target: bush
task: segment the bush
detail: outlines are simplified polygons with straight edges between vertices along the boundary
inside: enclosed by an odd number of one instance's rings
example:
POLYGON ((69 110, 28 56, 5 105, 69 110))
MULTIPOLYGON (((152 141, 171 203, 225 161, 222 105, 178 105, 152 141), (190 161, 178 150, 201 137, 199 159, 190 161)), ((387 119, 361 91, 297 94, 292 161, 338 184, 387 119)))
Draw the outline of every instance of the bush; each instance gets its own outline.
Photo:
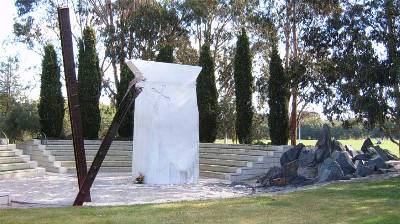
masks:
POLYGON ((38 133, 40 130, 39 118, 37 108, 38 108, 36 103, 26 102, 20 103, 15 103, 8 115, 3 120, 2 127, 0 127, 0 130, 3 130, 8 136, 11 142, 22 141, 28 138, 32 138, 33 135, 38 133))

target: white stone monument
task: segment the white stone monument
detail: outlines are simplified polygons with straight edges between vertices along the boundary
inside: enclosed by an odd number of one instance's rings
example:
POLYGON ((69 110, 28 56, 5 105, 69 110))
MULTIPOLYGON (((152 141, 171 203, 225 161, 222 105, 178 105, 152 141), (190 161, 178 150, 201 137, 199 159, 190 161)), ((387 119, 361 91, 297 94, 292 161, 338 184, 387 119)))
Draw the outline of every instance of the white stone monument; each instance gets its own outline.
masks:
POLYGON ((144 182, 147 184, 188 184, 197 182, 199 174, 199 168, 198 164, 199 127, 196 88, 196 79, 202 67, 138 60, 131 60, 126 62, 135 75, 143 76, 144 81, 136 85, 144 87, 141 93, 135 100, 134 129, 133 160, 133 177, 137 177, 140 174, 144 175, 144 182))

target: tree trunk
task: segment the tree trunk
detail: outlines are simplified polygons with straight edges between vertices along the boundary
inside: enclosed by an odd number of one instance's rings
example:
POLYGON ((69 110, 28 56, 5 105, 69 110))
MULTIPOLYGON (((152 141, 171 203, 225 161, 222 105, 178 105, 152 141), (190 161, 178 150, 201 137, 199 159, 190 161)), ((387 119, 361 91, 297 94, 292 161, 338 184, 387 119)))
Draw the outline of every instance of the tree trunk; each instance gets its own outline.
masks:
MULTIPOLYGON (((298 83, 293 83, 292 90, 291 89, 292 101, 291 111, 290 124, 290 135, 291 145, 296 145, 297 133, 297 109, 298 87, 298 83)), ((292 0, 292 17, 293 23, 292 27, 293 39, 293 55, 295 63, 295 66, 297 66, 298 60, 298 42, 297 31, 296 10, 296 0, 292 0)))

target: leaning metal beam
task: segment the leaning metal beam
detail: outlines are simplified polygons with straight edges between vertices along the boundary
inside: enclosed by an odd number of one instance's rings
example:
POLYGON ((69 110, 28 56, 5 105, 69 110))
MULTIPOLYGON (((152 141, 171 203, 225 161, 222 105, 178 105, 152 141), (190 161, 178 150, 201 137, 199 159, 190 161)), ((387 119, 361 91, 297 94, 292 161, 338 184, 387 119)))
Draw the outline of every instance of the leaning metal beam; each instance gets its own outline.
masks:
MULTIPOLYGON (((69 8, 65 7, 59 7, 58 10, 58 14, 63 58, 65 76, 69 110, 72 133, 76 168, 78 180, 79 187, 81 187, 84 181, 85 177, 87 173, 87 168, 84 145, 84 140, 82 134, 82 125, 78 93, 74 59, 73 48, 72 36, 69 13, 69 8)), ((91 200, 89 191, 86 195, 85 201, 90 202, 91 200)))
POLYGON ((106 156, 112 142, 127 112, 132 108, 135 98, 139 95, 142 90, 142 87, 136 87, 137 82, 142 80, 139 78, 135 78, 130 84, 127 91, 124 96, 121 102, 110 126, 105 137, 102 142, 98 151, 94 159, 87 175, 83 183, 80 188, 78 195, 77 195, 73 205, 75 206, 79 206, 83 205, 86 195, 90 190, 91 187, 106 156))

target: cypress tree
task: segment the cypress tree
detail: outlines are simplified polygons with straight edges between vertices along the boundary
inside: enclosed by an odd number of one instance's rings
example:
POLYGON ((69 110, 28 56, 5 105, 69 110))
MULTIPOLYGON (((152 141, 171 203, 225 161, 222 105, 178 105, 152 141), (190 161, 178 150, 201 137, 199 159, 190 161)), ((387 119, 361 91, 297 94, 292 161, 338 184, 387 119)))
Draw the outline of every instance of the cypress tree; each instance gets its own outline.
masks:
POLYGON ((278 54, 278 51, 275 45, 274 45, 272 50, 270 63, 269 65, 269 69, 268 94, 269 99, 268 101, 270 112, 269 111, 268 122, 270 133, 271 143, 274 145, 285 145, 288 143, 289 135, 289 125, 288 106, 290 94, 289 79, 286 73, 283 68, 281 59, 278 54))
POLYGON ((156 61, 159 62, 173 63, 174 62, 173 51, 173 47, 170 45, 165 45, 160 49, 159 53, 156 58, 156 61))
POLYGON ((55 50, 53 45, 49 44, 44 47, 45 53, 42 62, 41 84, 40 93, 40 98, 38 108, 40 124, 41 131, 46 134, 47 137, 54 138, 59 138, 62 134, 63 127, 64 109, 64 99, 61 92, 60 71, 55 50))
POLYGON ((215 80, 214 69, 214 64, 213 59, 211 55, 209 43, 208 45, 207 43, 202 46, 200 54, 199 63, 202 69, 197 79, 196 89, 197 93, 197 101, 199 113, 199 134, 200 142, 206 142, 211 143, 215 141, 217 133, 217 92, 215 80))
POLYGON ((252 100, 253 86, 252 65, 251 52, 250 54, 249 41, 245 29, 242 29, 241 35, 238 37, 234 61, 234 79, 235 83, 236 103, 237 118, 236 119, 236 133, 238 137, 239 142, 246 144, 251 144, 252 140, 252 134, 251 136, 252 129, 253 111, 252 100))
POLYGON ((83 40, 81 40, 79 44, 78 69, 78 82, 79 100, 82 118, 83 132, 83 137, 87 139, 97 139, 100 127, 101 120, 99 106, 99 100, 101 92, 101 76, 98 57, 96 50, 96 45, 95 32, 91 27, 86 27, 83 32, 83 40))
MULTIPOLYGON (((134 75, 126 64, 125 63, 120 74, 120 80, 117 91, 117 105, 118 107, 128 88, 130 81, 134 79, 134 75)), ((119 128, 118 132, 119 136, 123 137, 124 138, 131 138, 133 137, 134 107, 134 103, 132 109, 133 110, 128 111, 128 112, 125 116, 124 120, 119 128)))

